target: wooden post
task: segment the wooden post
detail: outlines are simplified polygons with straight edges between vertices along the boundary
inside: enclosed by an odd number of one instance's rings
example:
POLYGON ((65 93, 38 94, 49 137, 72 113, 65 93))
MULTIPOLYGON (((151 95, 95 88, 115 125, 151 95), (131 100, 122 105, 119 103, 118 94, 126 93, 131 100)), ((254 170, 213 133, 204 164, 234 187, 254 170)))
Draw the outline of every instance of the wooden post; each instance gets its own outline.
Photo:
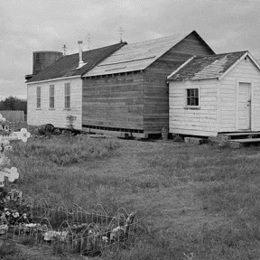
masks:
POLYGON ((161 131, 162 139, 163 140, 168 140, 168 136, 169 132, 167 127, 163 127, 161 131))

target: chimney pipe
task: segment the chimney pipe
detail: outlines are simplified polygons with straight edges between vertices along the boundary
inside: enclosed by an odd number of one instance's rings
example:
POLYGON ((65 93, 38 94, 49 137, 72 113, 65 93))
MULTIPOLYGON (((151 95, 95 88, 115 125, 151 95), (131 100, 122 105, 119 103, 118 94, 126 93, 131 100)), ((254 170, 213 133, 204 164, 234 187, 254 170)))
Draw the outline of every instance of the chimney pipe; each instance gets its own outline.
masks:
POLYGON ((78 68, 82 67, 85 63, 83 62, 82 55, 82 47, 83 41, 78 41, 79 53, 79 63, 78 68))

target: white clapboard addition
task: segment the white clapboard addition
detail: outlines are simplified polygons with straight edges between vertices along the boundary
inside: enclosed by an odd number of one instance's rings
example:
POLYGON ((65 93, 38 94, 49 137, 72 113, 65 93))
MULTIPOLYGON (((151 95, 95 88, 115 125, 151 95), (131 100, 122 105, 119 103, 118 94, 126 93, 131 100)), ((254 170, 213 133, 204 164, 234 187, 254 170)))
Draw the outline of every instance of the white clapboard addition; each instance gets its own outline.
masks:
POLYGON ((260 131, 260 67, 248 51, 240 52, 214 55, 210 56, 193 58, 191 61, 178 71, 173 73, 169 78, 169 123, 170 133, 203 136, 217 136, 218 133, 253 131, 260 131), (197 105, 189 106, 189 99, 187 90, 197 88, 199 101, 197 105))

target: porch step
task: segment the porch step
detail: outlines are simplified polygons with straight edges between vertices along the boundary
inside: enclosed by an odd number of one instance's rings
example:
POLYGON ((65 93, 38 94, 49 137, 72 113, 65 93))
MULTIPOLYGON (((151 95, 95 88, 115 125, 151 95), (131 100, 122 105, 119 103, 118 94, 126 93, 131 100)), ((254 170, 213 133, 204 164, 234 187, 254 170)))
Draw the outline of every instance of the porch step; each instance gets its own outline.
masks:
POLYGON ((222 135, 229 136, 241 136, 256 135, 260 135, 260 132, 235 132, 231 133, 222 133, 222 135))
POLYGON ((259 130, 258 132, 254 131, 256 132, 239 132, 227 133, 223 133, 219 134, 219 138, 221 138, 223 140, 230 140, 245 139, 260 138, 260 134, 259 130))
POLYGON ((239 132, 223 133, 219 133, 217 137, 211 137, 210 139, 213 143, 217 143, 219 146, 223 146, 228 145, 232 148, 239 148, 244 145, 251 144, 255 144, 260 143, 260 133, 259 131, 257 131, 252 132, 239 132))
POLYGON ((231 142, 246 143, 255 143, 260 142, 260 138, 246 138, 242 139, 233 139, 229 141, 231 142))

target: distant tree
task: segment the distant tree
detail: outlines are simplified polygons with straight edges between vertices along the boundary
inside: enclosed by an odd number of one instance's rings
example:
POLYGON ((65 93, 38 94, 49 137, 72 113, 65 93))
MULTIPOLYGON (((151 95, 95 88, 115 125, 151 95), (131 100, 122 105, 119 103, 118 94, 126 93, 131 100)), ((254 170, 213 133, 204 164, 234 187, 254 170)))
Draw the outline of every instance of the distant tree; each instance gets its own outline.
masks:
POLYGON ((20 110, 24 111, 25 114, 27 114, 27 101, 11 96, 4 100, 0 101, 0 110, 20 110))

